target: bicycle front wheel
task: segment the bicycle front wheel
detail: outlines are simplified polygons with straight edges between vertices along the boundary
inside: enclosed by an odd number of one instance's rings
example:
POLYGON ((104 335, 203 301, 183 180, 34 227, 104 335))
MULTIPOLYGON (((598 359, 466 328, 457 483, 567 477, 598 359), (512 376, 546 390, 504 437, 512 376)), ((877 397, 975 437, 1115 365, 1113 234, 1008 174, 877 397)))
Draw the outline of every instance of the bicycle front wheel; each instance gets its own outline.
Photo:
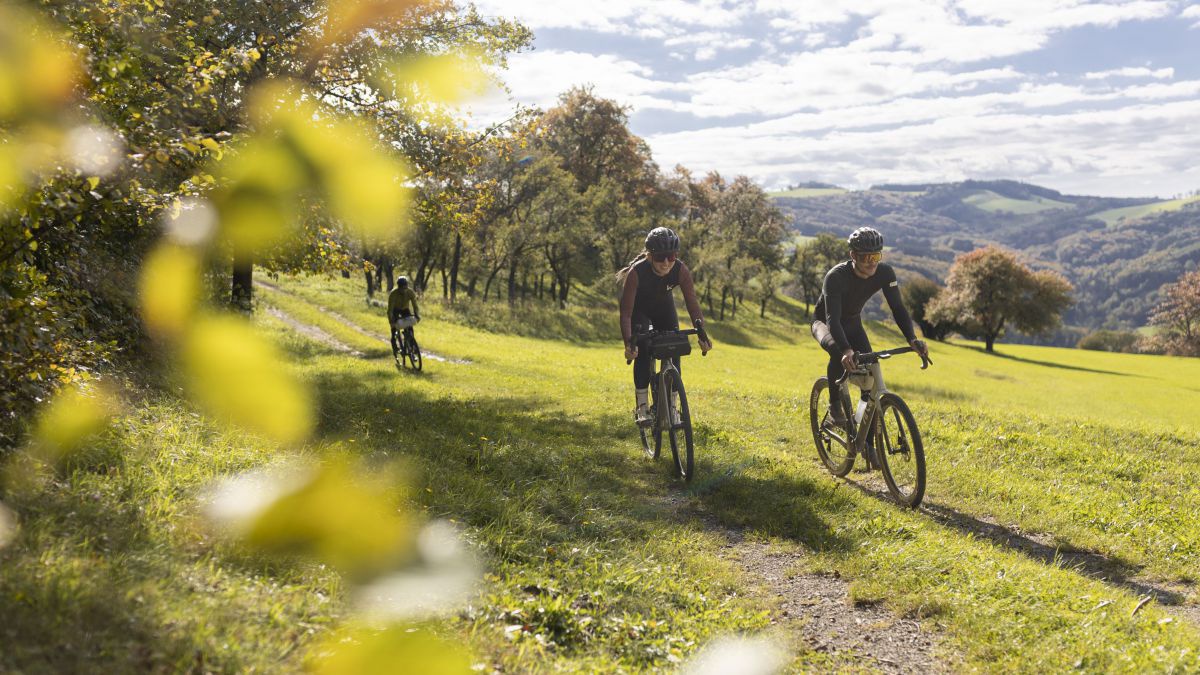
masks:
POLYGON ((421 371, 423 363, 422 359, 422 355, 418 344, 414 337, 408 337, 408 357, 415 371, 421 371))
POLYGON ((889 393, 882 396, 873 435, 876 452, 885 481, 892 496, 902 505, 915 509, 920 504, 925 490, 926 478, 925 458, 919 430, 910 410, 899 396, 889 393))
MULTIPOLYGON (((820 377, 814 383, 810 398, 810 424, 818 455, 829 471, 835 476, 843 477, 849 473, 854 463, 854 454, 851 448, 851 432, 849 424, 837 426, 829 414, 829 401, 826 393, 829 389, 827 377, 820 377)), ((851 419, 843 401, 837 403, 844 406, 843 414, 847 416, 847 420, 851 419)))
POLYGON ((688 403, 682 380, 677 372, 670 371, 665 373, 668 411, 667 422, 667 429, 678 475, 686 481, 690 481, 694 473, 694 453, 693 434, 688 403))

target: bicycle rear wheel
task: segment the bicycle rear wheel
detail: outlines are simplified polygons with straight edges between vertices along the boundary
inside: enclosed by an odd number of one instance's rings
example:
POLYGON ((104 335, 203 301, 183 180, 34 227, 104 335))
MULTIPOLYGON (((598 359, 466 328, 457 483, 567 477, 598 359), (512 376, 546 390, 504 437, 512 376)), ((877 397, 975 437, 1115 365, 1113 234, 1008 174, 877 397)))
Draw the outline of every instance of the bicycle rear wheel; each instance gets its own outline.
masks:
POLYGON ((904 401, 897 395, 889 393, 882 396, 874 431, 875 449, 885 481, 892 496, 902 505, 915 509, 922 500, 926 482, 926 468, 922 442, 916 422, 904 401))
POLYGON ((686 481, 690 481, 694 474, 694 453, 693 434, 688 403, 682 380, 677 372, 669 371, 664 374, 666 381, 667 400, 663 402, 668 408, 666 420, 668 425, 668 434, 678 475, 686 481))
POLYGON ((849 410, 844 401, 838 403, 843 405, 843 413, 848 421, 846 425, 836 425, 829 415, 829 404, 826 392, 829 388, 828 377, 820 377, 814 383, 810 397, 810 424, 818 455, 829 471, 835 476, 842 477, 848 474, 854 463, 854 454, 851 448, 851 434, 849 410))
POLYGON ((418 343, 412 335, 407 339, 408 345, 408 357, 413 366, 414 370, 421 371, 423 363, 422 356, 418 343))

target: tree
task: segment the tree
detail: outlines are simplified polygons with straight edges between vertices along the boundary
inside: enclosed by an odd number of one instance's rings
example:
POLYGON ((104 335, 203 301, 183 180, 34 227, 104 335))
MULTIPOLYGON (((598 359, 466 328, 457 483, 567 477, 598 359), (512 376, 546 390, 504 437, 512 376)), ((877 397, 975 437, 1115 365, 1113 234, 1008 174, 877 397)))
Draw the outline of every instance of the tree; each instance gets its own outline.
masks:
POLYGON ((926 338, 941 341, 951 332, 955 329, 952 323, 945 322, 935 322, 930 319, 929 307, 941 292, 941 288, 934 282, 924 277, 919 276, 905 281, 901 284, 901 293, 904 304, 926 338))
POLYGON ((988 352, 992 352, 995 341, 1009 324, 1021 331, 1035 334, 1048 332, 1059 324, 1062 312, 1071 304, 1072 285, 1064 278, 1053 271, 1034 271, 1018 260, 1014 253, 995 246, 988 246, 957 257, 949 272, 946 287, 930 305, 929 314, 932 321, 954 323, 959 331, 969 336, 983 338, 988 352))
POLYGON ((848 251, 846 242, 828 233, 819 233, 815 239, 799 247, 793 255, 790 265, 806 305, 806 312, 811 312, 810 307, 816 304, 821 294, 825 276, 832 267, 846 258, 848 251))
POLYGON ((1187 356, 1200 356, 1200 269, 1185 274, 1176 282, 1168 285, 1163 288, 1166 299, 1156 307, 1151 317, 1151 324, 1159 328, 1159 333, 1150 339, 1151 343, 1168 354, 1187 356))

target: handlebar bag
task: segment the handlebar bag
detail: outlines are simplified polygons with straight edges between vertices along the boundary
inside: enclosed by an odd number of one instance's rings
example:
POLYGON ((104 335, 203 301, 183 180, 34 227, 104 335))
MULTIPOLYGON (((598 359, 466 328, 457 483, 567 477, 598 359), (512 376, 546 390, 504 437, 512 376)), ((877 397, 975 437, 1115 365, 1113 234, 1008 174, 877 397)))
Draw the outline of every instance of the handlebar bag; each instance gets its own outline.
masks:
POLYGON ((651 341, 651 351, 655 359, 663 359, 684 356, 691 353, 691 344, 687 335, 673 334, 664 334, 655 336, 651 341))

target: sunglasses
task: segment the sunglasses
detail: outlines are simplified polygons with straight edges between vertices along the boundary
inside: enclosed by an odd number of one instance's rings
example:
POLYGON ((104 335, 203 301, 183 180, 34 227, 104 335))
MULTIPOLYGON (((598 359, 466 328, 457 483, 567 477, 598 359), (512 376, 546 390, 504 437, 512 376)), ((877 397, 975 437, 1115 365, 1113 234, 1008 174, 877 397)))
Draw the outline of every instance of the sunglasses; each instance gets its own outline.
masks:
POLYGON ((655 253, 650 255, 653 261, 661 263, 666 262, 674 262, 677 258, 677 252, 671 252, 669 253, 655 253))
POLYGON ((855 253, 854 256, 860 262, 864 264, 873 264, 878 263, 882 260, 883 254, 882 252, 871 252, 867 253, 855 253))

